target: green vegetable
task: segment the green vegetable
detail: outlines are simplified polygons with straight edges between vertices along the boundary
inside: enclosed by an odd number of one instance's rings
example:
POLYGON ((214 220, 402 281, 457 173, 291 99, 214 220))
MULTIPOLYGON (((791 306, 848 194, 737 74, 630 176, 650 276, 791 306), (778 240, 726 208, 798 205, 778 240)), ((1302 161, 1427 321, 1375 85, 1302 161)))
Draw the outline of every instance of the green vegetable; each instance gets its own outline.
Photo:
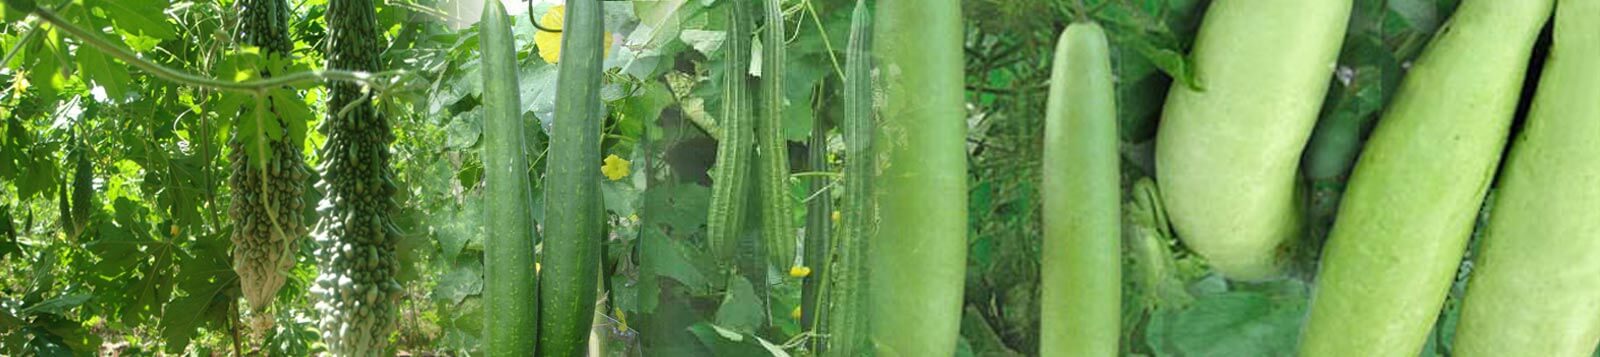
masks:
MULTIPOLYGON (((326 194, 317 209, 323 218, 313 236, 318 244, 319 275, 312 290, 320 317, 318 326, 329 354, 337 356, 364 356, 390 354, 388 342, 396 323, 396 303, 404 292, 394 277, 401 269, 396 256, 396 245, 400 236, 389 215, 396 208, 391 196, 398 190, 391 178, 389 144, 393 139, 389 122, 367 98, 359 84, 337 80, 329 84, 330 99, 326 108, 349 108, 330 111, 327 121, 328 139, 323 149, 322 180, 317 186, 326 194)), ((331 0, 326 12, 328 69, 374 72, 380 69, 379 56, 385 46, 382 33, 377 26, 375 8, 371 0, 331 0)))
POLYGON ((543 245, 539 308, 540 315, 539 356, 575 356, 584 353, 592 327, 604 225, 604 212, 599 184, 602 179, 600 141, 605 113, 600 98, 601 77, 604 52, 601 0, 575 0, 567 2, 557 80, 556 110, 547 166, 545 193, 546 206, 545 239, 543 245))
POLYGON ((1504 1, 1466 0, 1414 64, 1359 158, 1323 254, 1309 318, 1301 346, 1301 356, 1415 356, 1421 351, 1447 294, 1502 151, 1517 103, 1532 46, 1551 11, 1551 0, 1504 1))
POLYGON ((1552 46, 1529 116, 1506 161, 1467 289, 1453 346, 1457 356, 1592 356, 1600 339, 1600 275, 1600 210, 1600 144, 1594 136, 1600 132, 1600 74, 1595 65, 1600 62, 1600 2, 1588 0, 1557 0, 1552 46))
MULTIPOLYGON (((305 183, 309 173, 301 152, 301 143, 289 135, 288 125, 268 125, 259 122, 249 127, 260 129, 267 127, 281 128, 276 140, 263 131, 242 131, 238 124, 229 142, 231 171, 228 182, 233 195, 228 214, 234 225, 231 237, 233 244, 233 267, 239 276, 241 289, 251 310, 261 312, 269 306, 287 279, 282 272, 290 271, 295 263, 296 241, 309 231, 303 221, 305 183), (249 145, 260 145, 258 155, 250 155, 249 145)), ((260 47, 263 55, 290 56, 294 41, 289 37, 288 16, 292 10, 284 0, 246 0, 241 3, 240 43, 260 47)), ((253 115, 257 121, 278 120, 277 110, 269 109, 240 115, 253 115)), ((266 78, 272 75, 263 69, 259 75, 266 78)))
POLYGON ((959 0, 878 0, 873 42, 882 92, 873 158, 879 165, 872 180, 876 223, 869 256, 871 342, 879 356, 952 356, 957 344, 964 286, 967 245, 967 170, 963 46, 965 33, 959 0))
POLYGON ((532 219, 532 195, 525 146, 518 85, 517 52, 510 20, 500 2, 489 2, 485 6, 479 25, 479 42, 482 64, 484 123, 483 137, 484 143, 483 162, 486 180, 485 189, 484 296, 485 310, 494 312, 484 315, 484 351, 491 356, 530 356, 535 354, 538 323, 538 285, 534 257, 535 234, 532 219))
POLYGON ((1218 1, 1209 6, 1193 48, 1194 73, 1203 89, 1175 82, 1167 99, 1156 141, 1157 179, 1176 232, 1188 247, 1207 258, 1217 271, 1233 279, 1260 280, 1281 274, 1286 243, 1300 233, 1298 167, 1302 152, 1315 125, 1341 45, 1351 9, 1351 0, 1319 0, 1315 1, 1218 1))
POLYGON ((845 161, 838 236, 830 242, 834 262, 819 277, 827 282, 823 294, 826 300, 820 329, 828 338, 822 351, 825 356, 858 356, 868 352, 866 308, 866 275, 864 257, 867 252, 868 238, 872 233, 871 178, 875 166, 872 156, 873 107, 870 51, 871 15, 865 0, 857 0, 853 11, 845 62, 844 115, 841 130, 845 143, 845 161))
POLYGON ((1117 119, 1109 49, 1104 31, 1095 23, 1073 23, 1062 33, 1056 50, 1045 126, 1042 180, 1044 235, 1041 257, 1041 283, 1040 356, 1116 356, 1119 350, 1121 308, 1121 198, 1117 119))
POLYGON ((719 264, 730 262, 737 246, 735 242, 740 235, 745 223, 748 180, 754 154, 752 143, 754 139, 748 72, 750 57, 749 37, 741 34, 749 34, 748 12, 743 1, 732 1, 725 4, 729 35, 723 46, 723 58, 726 64, 723 70, 722 96, 723 108, 719 127, 722 134, 716 153, 716 163, 711 175, 713 182, 707 234, 711 251, 719 264))
MULTIPOLYGON (((802 313, 801 326, 813 326, 817 319, 817 305, 821 298, 819 291, 823 276, 829 267, 825 262, 830 254, 829 243, 833 227, 832 220, 833 205, 830 178, 819 176, 814 176, 808 179, 808 196, 804 244, 804 256, 802 261, 808 275, 803 276, 802 297, 802 313)), ((813 126, 807 146, 808 169, 813 172, 832 172, 828 160, 828 133, 827 116, 815 115, 812 119, 813 126)))
POLYGON ((764 0, 765 25, 762 36, 761 114, 756 124, 759 165, 756 169, 759 176, 757 184, 762 200, 760 207, 761 211, 762 235, 765 240, 770 263, 780 267, 789 267, 793 262, 796 243, 788 181, 789 173, 787 143, 782 133, 784 99, 785 53, 786 34, 783 22, 781 0, 764 0))

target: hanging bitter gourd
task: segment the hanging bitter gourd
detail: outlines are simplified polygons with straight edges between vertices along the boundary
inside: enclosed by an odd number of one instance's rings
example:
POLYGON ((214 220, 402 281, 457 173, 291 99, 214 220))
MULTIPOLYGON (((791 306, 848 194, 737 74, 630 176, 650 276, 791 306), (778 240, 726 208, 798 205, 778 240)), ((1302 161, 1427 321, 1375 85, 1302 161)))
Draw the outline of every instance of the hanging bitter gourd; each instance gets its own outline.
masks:
MULTIPOLYGON (((239 277, 244 296, 252 311, 261 311, 269 305, 286 280, 284 273, 294 266, 296 241, 307 233, 303 220, 303 195, 309 171, 304 162, 300 143, 287 134, 289 125, 275 125, 285 132, 276 141, 261 133, 236 130, 229 142, 231 171, 228 183, 234 194, 228 213, 235 226, 232 233, 233 251, 233 267, 239 277), (266 154, 254 161, 245 143, 264 146, 266 154), (243 136, 256 136, 251 140, 243 140, 243 136)), ((290 56, 293 45, 288 28, 288 17, 291 10, 285 0, 242 0, 240 43, 258 47, 263 55, 290 56)), ((258 120, 277 120, 275 111, 268 109, 268 115, 258 116, 258 120)), ((272 76, 263 69, 261 77, 272 76)))
MULTIPOLYGON (((322 218, 313 234, 318 247, 319 274, 312 288, 320 315, 318 326, 329 353, 336 356, 368 356, 388 353, 388 339, 396 322, 395 305, 404 292, 394 277, 400 268, 396 255, 396 244, 400 236, 389 214, 397 206, 391 199, 397 188, 392 180, 389 145, 393 138, 389 122, 369 100, 358 83, 335 81, 329 84, 327 139, 318 187, 326 194, 316 209, 322 218)), ((328 68, 351 71, 374 71, 379 69, 384 35, 377 26, 375 9, 371 0, 331 0, 326 15, 328 27, 327 50, 328 68)))
POLYGON ((749 23, 744 1, 733 1, 725 3, 729 35, 724 44, 723 52, 725 67, 723 73, 722 103, 723 107, 720 123, 721 139, 718 143, 715 166, 712 171, 713 184, 711 202, 708 219, 708 244, 718 264, 731 264, 737 246, 734 242, 739 237, 744 226, 748 180, 754 154, 752 143, 754 135, 750 103, 748 69, 750 62, 749 23))
POLYGON ((600 140, 605 111, 600 98, 601 77, 604 51, 601 0, 569 0, 566 5, 557 81, 556 110, 550 144, 545 186, 546 214, 539 293, 540 322, 538 347, 542 356, 574 356, 583 354, 591 330, 601 254, 605 214, 599 185, 602 179, 600 140))

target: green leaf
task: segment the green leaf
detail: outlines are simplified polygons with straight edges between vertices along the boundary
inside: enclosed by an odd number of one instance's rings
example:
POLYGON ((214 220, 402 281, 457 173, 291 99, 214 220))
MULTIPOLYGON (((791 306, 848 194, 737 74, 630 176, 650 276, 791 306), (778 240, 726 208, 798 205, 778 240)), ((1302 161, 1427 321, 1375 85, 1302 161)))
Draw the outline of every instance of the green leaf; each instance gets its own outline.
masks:
POLYGON ((764 347, 757 337, 748 335, 726 328, 709 323, 701 322, 690 327, 690 331, 708 348, 717 356, 764 356, 775 355, 768 348, 764 347))
POLYGON ((20 20, 28 14, 36 9, 36 5, 34 0, 5 0, 0 3, 0 14, 3 14, 3 22, 12 22, 20 20))
POLYGON ((1150 349, 1160 355, 1205 356, 1269 356, 1292 355, 1295 351, 1299 329, 1308 309, 1308 290, 1304 284, 1296 280, 1285 280, 1204 296, 1186 309, 1161 313, 1152 318, 1145 337, 1150 349))
POLYGON ((92 49, 80 49, 77 53, 78 68, 88 81, 103 88, 113 102, 120 102, 128 92, 128 84, 131 80, 128 70, 118 62, 114 61, 98 50, 92 49))
POLYGON ((163 15, 170 2, 161 0, 85 0, 87 6, 101 9, 111 16, 110 21, 121 31, 148 36, 163 40, 171 40, 177 38, 172 23, 168 23, 163 15))
MULTIPOLYGON (((277 115, 275 117, 280 124, 287 127, 287 140, 297 147, 302 146, 307 134, 307 123, 317 117, 304 101, 299 99, 291 89, 283 88, 271 90, 271 96, 272 108, 277 115)), ((283 133, 281 129, 268 133, 283 133)), ((279 134, 273 140, 279 140, 283 134, 279 134)))
POLYGON ((742 333, 753 333, 762 326, 764 318, 761 302, 757 298, 752 284, 742 276, 731 275, 727 290, 715 316, 717 325, 742 333))
POLYGON ((711 282, 701 270, 684 256, 686 250, 683 246, 683 241, 660 236, 661 241, 666 242, 666 246, 659 249, 642 250, 644 255, 642 264, 650 265, 657 274, 677 281, 696 294, 704 294, 710 290, 711 282))
POLYGON ((53 298, 30 305, 21 311, 24 315, 35 314, 50 314, 67 316, 65 314, 68 310, 83 304, 92 298, 92 295, 86 294, 70 294, 53 298))

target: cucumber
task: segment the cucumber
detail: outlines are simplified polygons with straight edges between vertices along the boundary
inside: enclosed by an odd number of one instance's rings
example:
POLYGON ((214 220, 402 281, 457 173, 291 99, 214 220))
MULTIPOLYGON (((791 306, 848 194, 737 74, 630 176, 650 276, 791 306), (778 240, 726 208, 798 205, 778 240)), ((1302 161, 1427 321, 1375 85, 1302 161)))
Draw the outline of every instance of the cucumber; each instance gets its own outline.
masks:
POLYGON ((831 241, 834 260, 831 267, 823 271, 825 304, 820 331, 827 337, 822 351, 824 356, 857 356, 869 352, 866 336, 868 321, 863 316, 866 311, 866 275, 864 258, 868 245, 867 239, 872 232, 871 177, 875 166, 872 157, 873 105, 870 50, 872 16, 865 0, 857 0, 853 12, 846 54, 844 88, 845 104, 841 131, 845 144, 845 160, 838 236, 831 241))
POLYGON ((1299 162, 1317 119, 1341 47, 1352 4, 1350 0, 1281 1, 1213 1, 1206 12, 1193 49, 1194 72, 1203 88, 1197 89, 1175 81, 1167 98, 1156 141, 1156 176, 1176 233, 1188 247, 1208 259, 1215 270, 1232 279, 1259 280, 1281 275, 1287 243, 1301 232, 1299 162))
POLYGON ((751 105, 749 93, 748 68, 750 64, 749 22, 745 3, 740 0, 725 3, 729 34, 723 48, 725 67, 723 71, 722 94, 723 108, 719 127, 722 135, 717 148, 715 166, 712 171, 713 185, 708 221, 707 239, 718 264, 731 264, 737 246, 735 242, 743 230, 750 173, 754 154, 751 105))
POLYGON ((600 141, 604 116, 600 95, 603 54, 603 20, 600 0, 572 0, 567 2, 557 80, 556 111, 550 145, 545 187, 546 207, 545 238, 542 256, 543 268, 540 284, 539 356, 575 356, 584 354, 592 327, 605 217, 599 185, 602 179, 600 141))
POLYGON ((485 6, 479 26, 479 43, 483 67, 484 146, 483 161, 485 169, 486 185, 484 226, 486 230, 484 284, 485 309, 493 312, 484 316, 484 350, 488 356, 527 356, 535 354, 538 313, 538 296, 537 274, 530 266, 534 266, 535 235, 531 212, 532 197, 524 139, 516 64, 517 52, 509 18, 500 2, 491 2, 485 6))
POLYGON ((1044 238, 1041 257, 1040 356, 1116 356, 1119 350, 1121 310, 1121 199, 1117 117, 1109 49, 1104 31, 1095 23, 1073 23, 1062 33, 1056 50, 1045 127, 1042 180, 1044 238))
POLYGON ((881 0, 877 3, 873 40, 883 101, 879 104, 879 121, 873 142, 878 169, 872 185, 877 224, 869 247, 869 303, 870 337, 878 356, 950 356, 955 352, 959 336, 967 250, 967 170, 963 48, 965 29, 961 18, 961 0, 881 0))
POLYGON ((782 13, 781 0, 765 0, 763 9, 765 25, 762 36, 761 114, 756 124, 759 165, 756 169, 759 177, 757 184, 760 192, 761 225, 770 264, 787 269, 795 260, 796 240, 788 181, 790 172, 786 141, 783 135, 783 114, 785 63, 785 33, 782 13))
POLYGON ((1600 339, 1600 266, 1600 212, 1600 142, 1594 139, 1600 128, 1600 69, 1594 66, 1600 62, 1600 0, 1557 0, 1553 42, 1528 119, 1507 157, 1485 232, 1480 241, 1454 341, 1457 356, 1592 356, 1600 339))
POLYGON ((1416 356, 1423 347, 1452 282, 1507 138, 1533 44, 1551 12, 1552 0, 1465 0, 1412 66, 1386 113, 1382 116, 1356 166, 1324 251, 1301 347, 1301 356, 1416 356))

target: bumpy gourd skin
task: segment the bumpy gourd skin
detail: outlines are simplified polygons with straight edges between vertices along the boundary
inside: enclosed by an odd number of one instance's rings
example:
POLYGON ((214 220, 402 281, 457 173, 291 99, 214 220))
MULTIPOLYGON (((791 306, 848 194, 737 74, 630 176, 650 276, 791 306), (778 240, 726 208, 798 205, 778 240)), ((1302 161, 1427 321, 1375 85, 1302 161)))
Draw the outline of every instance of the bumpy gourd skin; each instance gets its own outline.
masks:
POLYGON ((1463 305, 1454 345, 1457 356, 1592 356, 1600 339, 1600 259, 1600 198, 1600 100, 1600 28, 1600 0, 1558 0, 1556 10, 1552 47, 1528 118, 1505 163, 1484 235, 1481 239, 1463 305))
MULTIPOLYGON (((286 133, 278 140, 261 139, 270 153, 270 159, 265 166, 251 161, 240 135, 258 135, 252 132, 235 132, 228 144, 230 149, 231 173, 227 183, 234 192, 228 214, 234 225, 231 238, 234 245, 233 267, 239 276, 244 297, 253 311, 262 311, 269 305, 286 280, 283 272, 290 270, 295 262, 296 241, 307 233, 303 218, 303 195, 308 172, 298 143, 288 137, 286 125, 280 125, 286 133)), ((240 42, 259 47, 263 55, 289 56, 293 47, 288 28, 288 15, 291 10, 285 0, 244 0, 242 4, 240 42)), ((263 70, 262 77, 271 76, 263 70)), ((240 115, 255 115, 247 112, 240 115)))
POLYGON ((1299 161, 1315 124, 1340 50, 1351 7, 1350 0, 1283 1, 1275 0, 1214 1, 1208 8, 1193 49, 1194 73, 1203 88, 1197 90, 1177 80, 1167 99, 1156 142, 1157 182, 1164 196, 1174 228, 1186 245, 1208 259, 1214 269, 1231 279, 1258 280, 1280 275, 1284 244, 1299 235, 1301 225, 1298 204, 1299 161))
POLYGON ((1531 50, 1551 10, 1552 0, 1465 0, 1413 64, 1359 158, 1324 250, 1300 349, 1300 356, 1416 356, 1423 349, 1448 293, 1503 150, 1520 95, 1531 50))
MULTIPOLYGON (((317 210, 323 217, 314 234, 318 246, 319 274, 312 289, 320 317, 318 326, 330 354, 340 356, 373 356, 387 353, 388 338, 395 325, 395 306, 403 291, 394 277, 399 267, 394 246, 400 235, 391 222, 390 213, 396 205, 390 199, 397 189, 391 180, 389 144, 393 139, 389 122, 363 96, 361 87, 355 83, 337 81, 329 84, 331 97, 328 104, 327 143, 323 150, 325 157, 320 167, 323 175, 317 187, 326 193, 317 210), (338 114, 353 103, 344 116, 338 114)), ((328 69, 371 71, 378 70, 383 37, 376 24, 372 0, 332 0, 327 13, 328 33, 328 69)))

